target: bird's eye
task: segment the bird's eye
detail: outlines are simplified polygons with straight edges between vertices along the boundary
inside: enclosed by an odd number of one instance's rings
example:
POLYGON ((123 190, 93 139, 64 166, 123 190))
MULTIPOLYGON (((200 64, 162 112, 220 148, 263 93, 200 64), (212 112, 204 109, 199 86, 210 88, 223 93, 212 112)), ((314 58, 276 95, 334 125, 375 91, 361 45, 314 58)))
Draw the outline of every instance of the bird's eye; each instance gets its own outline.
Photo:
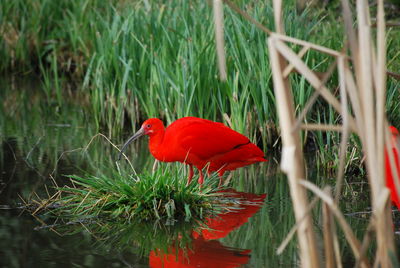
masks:
POLYGON ((149 124, 145 127, 150 128, 152 126, 149 124))

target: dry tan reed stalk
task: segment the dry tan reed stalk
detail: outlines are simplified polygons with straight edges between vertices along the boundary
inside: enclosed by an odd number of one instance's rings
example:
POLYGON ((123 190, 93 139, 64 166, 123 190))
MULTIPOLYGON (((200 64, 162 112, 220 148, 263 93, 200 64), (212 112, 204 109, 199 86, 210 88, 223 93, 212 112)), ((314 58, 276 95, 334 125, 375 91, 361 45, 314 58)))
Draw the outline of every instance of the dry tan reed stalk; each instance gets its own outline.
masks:
POLYGON ((378 172, 379 176, 384 176, 384 154, 385 138, 384 136, 387 129, 385 126, 385 113, 386 91, 386 55, 385 32, 385 27, 383 5, 383 1, 381 0, 378 3, 377 26, 377 57, 376 70, 373 71, 376 75, 375 84, 375 89, 377 97, 377 120, 376 124, 377 133, 378 167, 378 172))
POLYGON ((350 131, 349 126, 349 122, 348 113, 349 109, 348 105, 347 96, 346 85, 344 71, 345 66, 344 63, 344 57, 338 57, 338 66, 339 80, 342 109, 341 113, 342 117, 342 134, 340 146, 339 159, 339 165, 337 175, 335 191, 335 203, 339 202, 340 195, 344 177, 345 164, 347 147, 350 131))
MULTIPOLYGON (((387 226, 391 226, 392 222, 388 202, 385 201, 383 206, 379 204, 381 198, 386 189, 384 180, 383 159, 383 148, 384 142, 383 135, 378 133, 386 130, 382 129, 384 119, 385 87, 386 85, 385 68, 381 66, 377 67, 384 71, 373 72, 373 66, 376 61, 385 66, 385 60, 381 53, 386 53, 385 48, 381 46, 385 41, 379 38, 384 38, 384 33, 378 33, 378 42, 382 51, 377 53, 381 59, 375 59, 375 54, 371 40, 371 33, 368 2, 364 0, 357 0, 358 43, 359 52, 358 59, 359 73, 356 73, 357 83, 361 100, 361 107, 363 111, 364 121, 364 127, 360 135, 364 137, 363 149, 365 153, 369 181, 371 188, 371 195, 373 212, 376 217, 376 227, 377 249, 375 258, 375 262, 383 267, 391 267, 390 252, 394 253, 394 248, 393 233, 388 230, 387 226), (382 90, 384 93, 377 93, 382 90)), ((378 22, 383 23, 383 9, 380 9, 378 16, 378 22)), ((382 25, 377 31, 382 31, 382 25)))
MULTIPOLYGON (((298 72, 304 76, 307 80, 315 89, 319 90, 322 97, 339 113, 341 112, 341 106, 339 102, 327 88, 323 84, 314 72, 308 68, 304 62, 300 59, 298 57, 289 47, 282 42, 277 40, 276 43, 276 47, 280 54, 285 56, 288 61, 294 65, 298 72)), ((356 132, 355 122, 353 117, 349 114, 349 124, 352 130, 356 132)))
POLYGON ((227 78, 226 63, 224 45, 224 41, 223 18, 223 5, 222 0, 213 0, 213 11, 214 15, 215 33, 216 46, 217 54, 218 64, 220 75, 220 80, 225 82, 227 78))
MULTIPOLYGON (((292 64, 289 64, 285 69, 283 73, 283 77, 285 78, 293 71, 294 67, 292 64)), ((297 54, 299 58, 302 58, 305 54, 310 48, 309 46, 304 46, 299 52, 298 54, 297 54)))
POLYGON ((334 243, 335 259, 337 267, 337 268, 341 268, 343 267, 341 259, 340 248, 338 235, 336 229, 336 224, 334 224, 333 223, 332 228, 334 243))
MULTIPOLYGON (((360 253, 361 245, 359 241, 355 236, 351 228, 348 224, 340 210, 337 206, 332 198, 314 184, 308 181, 302 180, 298 183, 311 191, 316 195, 324 202, 328 205, 330 210, 334 214, 338 221, 338 222, 345 234, 345 237, 349 243, 351 247, 356 258, 360 258, 361 254, 360 253)), ((366 259, 362 259, 363 267, 370 267, 366 259)))
POLYGON ((326 99, 328 99, 332 106, 338 111, 340 111, 340 104, 335 98, 324 86, 324 85, 314 73, 313 71, 308 68, 305 64, 286 44, 280 41, 276 41, 276 47, 282 56, 283 54, 285 58, 292 65, 296 68, 298 73, 302 75, 315 87, 320 89, 320 94, 326 99))
POLYGON ((289 243, 290 241, 296 233, 301 222, 308 216, 319 200, 317 197, 314 197, 307 208, 306 213, 291 229, 288 233, 284 240, 282 241, 280 245, 277 249, 276 251, 277 255, 281 255, 289 243))
MULTIPOLYGON (((358 63, 358 43, 356 33, 354 29, 353 28, 353 20, 350 6, 348 0, 341 0, 342 6, 342 11, 345 27, 346 32, 346 36, 349 42, 351 53, 352 56, 355 62, 358 63)), ((357 68, 358 70, 358 65, 355 66, 356 70, 356 73, 358 73, 357 68)))
POLYGON ((318 98, 320 94, 320 93, 317 89, 312 95, 304 106, 302 111, 300 113, 296 120, 296 122, 292 129, 292 131, 297 131, 301 126, 302 128, 302 123, 305 118, 307 114, 314 104, 318 98))
MULTIPOLYGON (((308 201, 306 193, 302 188, 297 185, 298 180, 305 178, 303 158, 302 150, 300 144, 300 138, 299 133, 294 133, 290 131, 291 127, 295 121, 294 114, 294 107, 292 93, 289 82, 282 75, 287 65, 282 57, 275 48, 274 38, 270 38, 268 44, 270 51, 270 55, 273 72, 274 88, 275 94, 280 96, 277 100, 278 111, 280 120, 280 124, 282 132, 282 137, 283 151, 281 164, 284 163, 288 164, 286 167, 282 166, 282 170, 288 175, 289 183, 296 220, 298 227, 297 235, 299 240, 301 263, 303 267, 319 267, 319 260, 314 231, 311 216, 307 213, 308 201)), ((280 34, 284 34, 284 29, 282 17, 282 2, 279 0, 273 0, 274 16, 276 32, 280 34)))
MULTIPOLYGON (((383 0, 378 0, 377 25, 377 62, 375 74, 375 87, 377 98, 377 124, 376 128, 378 133, 377 141, 378 151, 378 173, 380 177, 384 179, 384 161, 385 133, 389 131, 385 119, 386 85, 386 47, 385 34, 384 5, 383 0)), ((392 220, 390 210, 390 201, 388 201, 390 193, 386 187, 383 179, 381 181, 381 188, 383 188, 380 194, 381 199, 377 202, 382 211, 383 216, 385 217, 381 224, 378 228, 382 228, 386 224, 392 224, 392 220), (386 191, 387 199, 383 199, 383 195, 382 191, 386 191), (382 204, 379 203, 380 200, 382 204)), ((382 263, 383 267, 387 265, 391 266, 391 262, 390 255, 384 250, 395 251, 393 234, 389 228, 387 228, 381 231, 383 232, 382 243, 386 243, 387 248, 378 249, 378 254, 380 253, 384 254, 382 263)), ((394 180, 398 182, 396 186, 397 191, 400 192, 398 177, 394 180)))
MULTIPOLYGON (((376 178, 378 175, 375 168, 372 167, 377 162, 376 155, 373 154, 375 145, 374 143, 375 139, 375 113, 373 97, 372 84, 371 79, 372 75, 372 61, 370 31, 368 24, 364 0, 357 0, 357 11, 358 31, 359 51, 360 55, 359 60, 360 72, 360 76, 357 76, 358 88, 360 91, 362 108, 365 119, 366 117, 364 128, 361 134, 365 136, 364 152, 365 151, 367 167, 371 177, 376 178)), ((379 188, 379 181, 371 181, 372 201, 374 204, 374 199, 379 188)))
POLYGON ((155 158, 152 168, 152 174, 155 174, 159 161, 156 159, 155 158))
POLYGON ((235 4, 232 2, 228 0, 223 0, 223 2, 227 4, 231 9, 238 13, 242 16, 247 20, 252 23, 258 28, 264 32, 268 34, 271 34, 272 31, 267 28, 263 25, 250 16, 249 14, 242 10, 235 4))
POLYGON ((311 123, 307 124, 303 124, 301 125, 301 129, 305 130, 309 130, 326 131, 334 131, 339 132, 343 129, 341 125, 337 125, 319 124, 314 124, 311 123))
POLYGON ((276 38, 272 37, 268 39, 268 44, 270 55, 271 65, 273 72, 274 89, 276 97, 278 114, 279 114, 283 148, 282 155, 281 167, 288 177, 290 189, 296 221, 299 225, 297 234, 299 241, 301 262, 303 267, 319 267, 319 260, 314 231, 311 216, 307 213, 308 201, 305 190, 297 184, 300 179, 305 178, 303 156, 299 133, 294 133, 290 130, 295 121, 294 114, 294 107, 292 93, 289 82, 281 75, 286 67, 282 57, 279 54, 276 48, 276 38))
MULTIPOLYGON (((369 267, 365 253, 372 235, 372 227, 375 232, 377 240, 377 249, 374 263, 383 267, 391 267, 389 253, 394 253, 393 234, 389 227, 391 223, 387 188, 385 187, 383 153, 386 145, 391 166, 396 167, 384 111, 385 107, 386 66, 385 29, 383 0, 378 0, 377 29, 377 51, 372 41, 368 4, 366 0, 357 0, 357 32, 353 27, 353 17, 348 0, 342 0, 343 15, 351 56, 345 55, 344 51, 340 52, 285 35, 282 17, 282 0, 273 0, 276 33, 272 33, 228 0, 222 0, 233 9, 270 36, 268 43, 277 106, 280 122, 283 150, 282 155, 281 168, 287 174, 296 218, 296 223, 278 250, 282 251, 297 229, 301 262, 303 267, 320 267, 313 225, 309 214, 316 201, 315 197, 309 205, 305 189, 309 189, 324 202, 324 236, 327 265, 342 267, 336 228, 331 215, 335 216, 339 225, 343 230, 356 258, 356 266, 369 267), (371 194, 373 213, 367 233, 362 244, 357 240, 337 205, 340 195, 343 182, 346 154, 350 131, 358 133, 363 147, 371 190, 371 194), (304 180, 307 176, 304 170, 303 156, 299 133, 299 127, 304 130, 340 131, 343 135, 340 147, 339 167, 334 199, 312 183, 304 180), (329 91, 325 84, 335 66, 331 65, 329 71, 321 78, 306 65, 301 59, 310 48, 334 57, 337 62, 341 102, 329 91), (342 117, 342 125, 302 124, 306 114, 319 96, 323 97, 342 117), (304 76, 316 90, 296 121, 292 90, 287 76, 294 70, 304 76), (289 42, 293 44, 303 46, 299 53, 294 52, 283 42, 289 42), (350 114, 350 109, 354 115, 350 114)), ((400 182, 397 169, 393 168, 392 172, 395 178, 396 187, 400 196, 400 182)))
POLYGON ((292 43, 298 45, 305 46, 309 46, 310 48, 320 52, 323 53, 327 54, 331 56, 337 57, 342 55, 342 53, 335 50, 330 49, 319 45, 302 40, 292 37, 287 36, 279 33, 271 33, 271 36, 273 36, 283 41, 292 43))
POLYGON ((272 1, 273 5, 274 18, 275 26, 275 31, 276 33, 284 35, 285 34, 283 22, 282 16, 283 18, 282 11, 282 0, 274 0, 272 1))
MULTIPOLYGON (((334 235, 333 229, 334 223, 332 215, 328 205, 325 202, 322 207, 323 221, 323 237, 324 241, 325 261, 325 267, 330 268, 334 268, 337 266, 335 261, 336 261, 334 246, 334 240, 333 233, 334 235)), ((326 195, 330 196, 330 187, 326 187, 324 191, 326 195)))
POLYGON ((389 201, 390 191, 388 188, 383 188, 376 202, 376 206, 373 211, 376 224, 380 224, 382 226, 376 226, 376 231, 378 246, 376 254, 375 262, 383 267, 393 267, 392 264, 390 253, 392 253, 395 255, 394 247, 394 243, 393 232, 391 228, 386 228, 389 226, 393 226, 390 210, 390 206, 391 206, 389 201), (384 228, 384 224, 390 224, 385 226, 384 228), (382 227, 384 229, 378 229, 382 227), (386 243, 384 245, 381 243, 386 243))
MULTIPOLYGON (((292 131, 297 131, 297 128, 300 127, 300 126, 308 112, 317 99, 320 93, 320 88, 316 90, 315 90, 313 94, 309 99, 305 105, 299 116, 298 116, 295 124, 293 127, 292 131)), ((329 67, 327 71, 324 74, 321 81, 321 87, 326 83, 331 76, 336 67, 337 61, 335 60, 329 67)))
POLYGON ((360 258, 356 260, 355 268, 359 267, 361 263, 360 259, 364 258, 365 255, 371 240, 371 238, 374 234, 374 230, 375 226, 374 227, 375 222, 373 217, 372 217, 369 222, 367 229, 364 235, 361 247, 360 254, 360 258))

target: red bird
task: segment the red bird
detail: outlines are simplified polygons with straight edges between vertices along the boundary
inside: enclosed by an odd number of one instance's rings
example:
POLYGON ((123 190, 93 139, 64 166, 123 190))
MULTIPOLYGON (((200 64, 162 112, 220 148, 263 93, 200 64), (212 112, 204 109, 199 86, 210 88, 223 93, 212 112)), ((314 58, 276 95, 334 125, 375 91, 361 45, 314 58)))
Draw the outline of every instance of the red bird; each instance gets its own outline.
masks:
POLYGON ((164 162, 181 162, 189 165, 188 185, 190 183, 194 173, 193 166, 197 168, 200 174, 198 182, 201 186, 204 180, 202 169, 208 165, 208 173, 214 172, 218 172, 221 184, 222 180, 221 176, 228 170, 232 170, 258 162, 266 161, 263 152, 245 136, 231 129, 223 124, 204 119, 193 117, 185 117, 175 121, 165 129, 161 119, 153 118, 149 119, 144 122, 141 127, 123 146, 118 159, 121 157, 122 153, 130 143, 141 136, 146 135, 150 136, 149 149, 152 155, 158 160, 164 162))
MULTIPOLYGON (((399 197, 397 193, 396 186, 394 179, 394 175, 392 173, 389 157, 388 153, 385 148, 385 161, 386 179, 386 183, 391 192, 391 197, 392 203, 393 201, 400 210, 400 202, 399 197)), ((390 125, 390 129, 392 136, 391 143, 391 147, 393 151, 395 163, 398 174, 400 174, 400 161, 399 157, 400 141, 400 136, 399 132, 395 127, 391 126, 390 125)))

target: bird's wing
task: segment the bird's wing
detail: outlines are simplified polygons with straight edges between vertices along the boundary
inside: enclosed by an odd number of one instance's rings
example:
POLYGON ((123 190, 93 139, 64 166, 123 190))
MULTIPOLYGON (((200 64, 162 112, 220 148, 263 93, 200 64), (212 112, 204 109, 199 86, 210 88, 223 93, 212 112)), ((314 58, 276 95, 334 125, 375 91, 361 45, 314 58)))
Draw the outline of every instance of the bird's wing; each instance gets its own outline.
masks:
POLYGON ((194 118, 196 119, 177 122, 181 124, 173 124, 166 130, 166 138, 171 141, 169 145, 172 148, 180 148, 180 152, 189 152, 204 160, 210 159, 216 156, 230 151, 242 145, 247 144, 250 142, 248 138, 224 125, 224 124, 202 119, 194 118))

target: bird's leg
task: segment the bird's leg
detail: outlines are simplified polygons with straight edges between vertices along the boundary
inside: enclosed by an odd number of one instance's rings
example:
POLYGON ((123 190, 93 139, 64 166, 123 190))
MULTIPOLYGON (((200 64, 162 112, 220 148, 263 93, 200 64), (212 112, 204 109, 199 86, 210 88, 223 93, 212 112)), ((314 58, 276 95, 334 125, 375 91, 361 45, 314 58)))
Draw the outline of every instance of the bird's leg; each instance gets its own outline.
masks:
POLYGON ((187 184, 188 185, 190 184, 194 174, 193 167, 190 163, 189 165, 189 172, 187 184))
POLYGON ((203 173, 201 169, 199 169, 199 177, 198 182, 200 186, 201 187, 204 181, 204 178, 203 173))

